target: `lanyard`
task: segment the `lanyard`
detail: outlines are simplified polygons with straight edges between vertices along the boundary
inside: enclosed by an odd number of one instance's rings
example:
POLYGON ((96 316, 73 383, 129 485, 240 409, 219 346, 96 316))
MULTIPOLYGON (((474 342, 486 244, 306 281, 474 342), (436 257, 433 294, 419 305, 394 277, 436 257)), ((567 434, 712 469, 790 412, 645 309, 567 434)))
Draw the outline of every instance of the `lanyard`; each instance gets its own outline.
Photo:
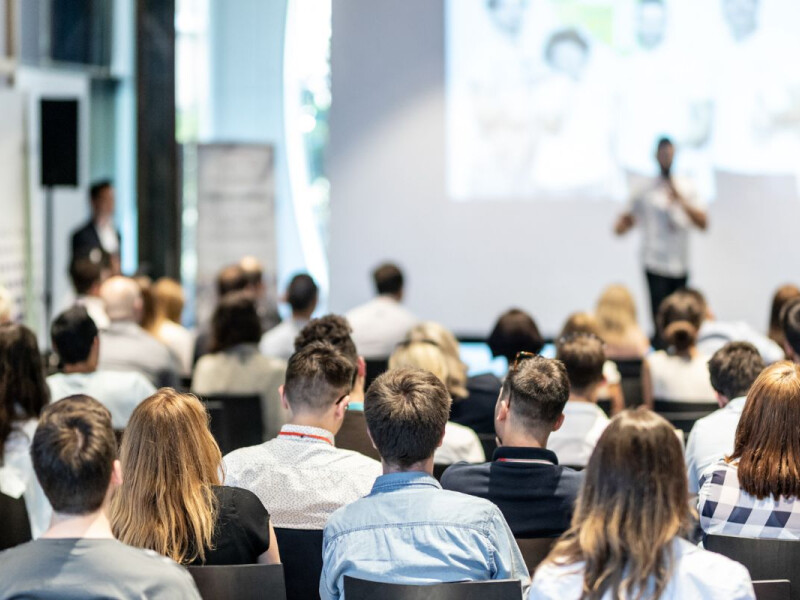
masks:
POLYGON ((280 432, 278 436, 289 436, 301 438, 310 438, 322 441, 329 444, 333 446, 333 444, 328 438, 321 436, 313 434, 302 433, 296 432, 290 432, 280 432))

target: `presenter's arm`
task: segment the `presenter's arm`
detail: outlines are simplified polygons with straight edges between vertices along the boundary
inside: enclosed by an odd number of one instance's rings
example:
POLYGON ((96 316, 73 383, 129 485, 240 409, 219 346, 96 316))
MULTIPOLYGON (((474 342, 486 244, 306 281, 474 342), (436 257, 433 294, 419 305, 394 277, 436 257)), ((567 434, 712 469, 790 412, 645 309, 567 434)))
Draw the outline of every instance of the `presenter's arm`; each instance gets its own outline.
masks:
POLYGON ((629 231, 635 224, 635 220, 634 216, 632 212, 626 212, 619 217, 615 225, 614 229, 615 233, 619 236, 623 235, 629 231))
POLYGON ((684 195, 681 195, 671 181, 669 183, 672 200, 677 203, 682 208, 689 218, 693 225, 704 231, 708 228, 708 220, 706 211, 696 207, 691 204, 684 195))

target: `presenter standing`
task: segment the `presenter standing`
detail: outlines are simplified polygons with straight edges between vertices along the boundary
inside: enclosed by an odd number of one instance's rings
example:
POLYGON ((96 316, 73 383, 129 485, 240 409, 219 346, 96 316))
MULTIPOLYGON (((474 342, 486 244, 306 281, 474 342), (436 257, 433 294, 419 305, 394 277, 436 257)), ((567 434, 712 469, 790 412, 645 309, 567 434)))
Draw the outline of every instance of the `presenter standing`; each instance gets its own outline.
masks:
POLYGON ((654 325, 661 301, 673 292, 686 286, 689 274, 688 246, 690 229, 694 227, 705 231, 708 221, 704 205, 698 198, 691 181, 673 175, 671 171, 675 152, 673 143, 667 138, 661 138, 657 146, 656 157, 661 173, 631 198, 628 210, 620 216, 615 226, 616 235, 623 235, 638 223, 642 228, 642 254, 649 290, 654 325))

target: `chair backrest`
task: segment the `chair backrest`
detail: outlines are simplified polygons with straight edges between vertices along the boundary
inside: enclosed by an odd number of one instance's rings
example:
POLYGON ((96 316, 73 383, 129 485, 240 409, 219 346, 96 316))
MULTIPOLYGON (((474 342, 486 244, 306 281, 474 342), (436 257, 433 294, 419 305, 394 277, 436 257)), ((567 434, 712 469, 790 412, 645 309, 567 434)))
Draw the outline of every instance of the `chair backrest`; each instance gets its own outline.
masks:
POLYGON ((519 539, 519 537, 516 541, 519 547, 529 572, 532 574, 541 562, 545 559, 556 542, 559 538, 537 538, 519 539))
POLYGON ((216 394, 204 396, 203 400, 210 417, 210 429, 218 444, 223 455, 239 448, 260 444, 262 440, 263 425, 261 399, 259 395, 228 395, 216 394))
POLYGON ((252 565, 198 566, 191 566, 187 568, 195 582, 203 600, 226 600, 232 598, 239 600, 286 600, 283 566, 279 564, 275 565, 252 565))
POLYGON ((433 471, 433 475, 436 480, 441 481, 442 476, 445 470, 452 465, 448 464, 442 464, 434 463, 433 471))
POLYGON ((364 413, 360 410, 347 410, 342 425, 335 437, 335 441, 336 447, 355 451, 374 459, 380 461, 380 457, 378 452, 374 447, 368 435, 364 413))
POLYGON ((365 359, 366 370, 365 379, 365 389, 380 375, 388 370, 388 358, 382 359, 365 359))
POLYGON ((29 520, 29 517, 25 503, 24 497, 16 498, 0 493, 0 519, 3 523, 0 527, 0 550, 4 550, 29 541, 32 539, 29 520))
POLYGON ((719 405, 715 402, 680 402, 656 399, 654 402, 654 411, 668 420, 676 429, 681 429, 687 436, 697 420, 706 416, 719 409, 719 405))
POLYGON ((767 581, 753 581, 753 585, 755 593, 756 600, 791 600, 791 583, 787 580, 771 580, 767 581))
POLYGON ((611 399, 597 399, 597 405, 607 416, 611 416, 611 399))
POLYGON ((396 584, 368 581, 346 576, 344 576, 344 594, 347 600, 507 600, 519 600, 521 596, 521 584, 519 580, 507 580, 472 582, 456 583, 444 583, 429 585, 414 585, 396 584))
POLYGON ((491 461, 494 453, 498 446, 496 436, 494 433, 490 434, 483 433, 481 434, 477 434, 480 442, 484 451, 484 454, 487 461, 491 461))
POLYGON ((757 539, 717 535, 707 535, 704 540, 704 545, 706 549, 722 554, 744 565, 750 573, 752 580, 756 581, 779 580, 788 579, 791 583, 791 600, 800 600, 800 541, 791 540, 757 539))
POLYGON ((284 570, 287 600, 311 600, 319 598, 319 583, 323 565, 322 556, 322 530, 304 530, 281 528, 274 528, 284 570))
POLYGON ((642 365, 643 361, 640 359, 630 359, 628 360, 618 360, 614 361, 618 368, 621 379, 620 383, 625 401, 626 407, 632 408, 641 405, 643 401, 641 377, 642 365))

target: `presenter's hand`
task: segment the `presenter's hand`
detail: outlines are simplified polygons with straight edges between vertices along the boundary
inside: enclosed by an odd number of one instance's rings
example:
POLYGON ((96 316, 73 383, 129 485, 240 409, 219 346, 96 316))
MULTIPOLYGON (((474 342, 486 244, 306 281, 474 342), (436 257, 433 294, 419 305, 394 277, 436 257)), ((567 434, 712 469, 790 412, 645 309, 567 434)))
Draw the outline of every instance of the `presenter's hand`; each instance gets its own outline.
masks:
POLYGON ((633 227, 635 222, 633 215, 629 212, 620 216, 615 225, 614 232, 615 230, 616 235, 623 235, 633 227))

